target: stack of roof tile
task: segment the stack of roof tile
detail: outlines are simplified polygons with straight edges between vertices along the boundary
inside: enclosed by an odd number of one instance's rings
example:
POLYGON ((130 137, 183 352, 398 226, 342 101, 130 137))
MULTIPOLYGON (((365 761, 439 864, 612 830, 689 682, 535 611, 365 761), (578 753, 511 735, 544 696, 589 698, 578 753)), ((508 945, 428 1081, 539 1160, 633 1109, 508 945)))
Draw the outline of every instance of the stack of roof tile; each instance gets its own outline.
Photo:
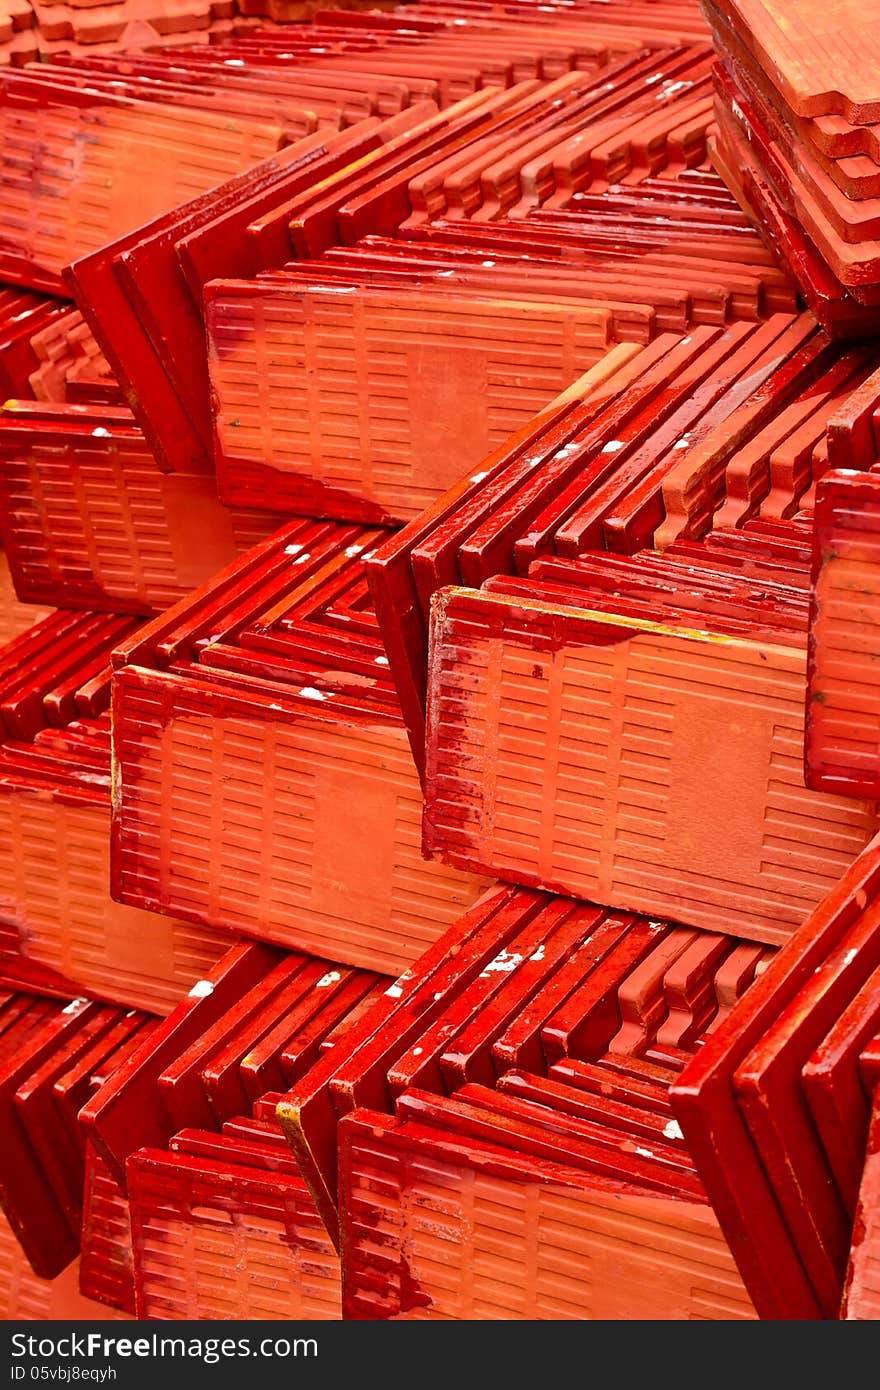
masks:
POLYGON ((0 1307, 76 1317, 101 1306, 146 1318, 862 1318, 876 1315, 880 1181, 877 1168, 880 712, 876 696, 880 389, 874 348, 836 341, 873 328, 874 109, 869 81, 837 61, 840 34, 785 40, 772 0, 707 3, 721 70, 694 0, 429 1, 364 15, 267 0, 159 11, 144 0, 135 48, 113 49, 131 5, 15 11, 0 30, 14 63, 37 45, 49 61, 0 76, 0 388, 0 517, 14 599, 0 656, 0 1101, 9 1144, 0 1159, 0 1307), (809 311, 775 257, 784 241, 809 311))
POLYGON ((0 0, 0 67, 22 67, 32 62, 85 52, 91 55, 117 52, 121 46, 131 50, 158 49, 171 45, 204 45, 224 39, 261 22, 255 19, 247 20, 237 0, 102 0, 85 4, 80 0, 0 0))
MULTIPOLYGON (((306 1186, 274 1120, 274 1091, 291 1083, 324 1051, 342 1045, 358 1013, 383 994, 388 982, 373 973, 244 942, 230 950, 199 985, 97 1091, 80 1115, 95 1163, 88 1240, 96 1243, 104 1212, 111 1208, 130 1215, 132 1275, 138 1316, 154 1319, 207 1318, 338 1318, 340 1314, 340 1263, 306 1186)), ((91 1286, 97 1269, 113 1273, 106 1252, 95 1249, 83 1267, 91 1286)))
POLYGON ((113 831, 114 894, 119 900, 387 973, 396 973, 412 962, 475 899, 483 880, 422 860, 420 790, 359 558, 378 538, 378 532, 357 526, 301 520, 287 525, 185 602, 121 642, 115 655, 113 720, 116 779, 113 831))
POLYGON ((393 1001, 375 1008, 347 1034, 345 1054, 324 1057, 280 1100, 278 1112, 329 1229, 339 1237, 344 1266, 346 1317, 734 1318, 754 1315, 669 1106, 668 1086, 773 952, 721 936, 534 892, 504 888, 488 896, 388 991, 393 1001))
POLYGON ((56 981, 58 987, 155 1012, 167 1012, 224 948, 225 939, 218 931, 118 905, 110 899, 110 655, 115 643, 138 626, 136 620, 108 615, 57 611, 7 645, 0 653, 0 893, 3 925, 0 935, 0 979, 15 983, 56 981))
MULTIPOLYGON (((0 1105, 3 1111, 4 1144, 0 1186, 4 1214, 0 1239, 0 1305, 4 1318, 78 1318, 106 1316, 101 1305, 77 1294, 78 1253, 83 1231, 83 1203, 86 1142, 77 1116, 98 1078, 110 1077, 133 1046, 149 1037, 155 1023, 144 1014, 97 1004, 80 997, 68 1002, 34 993, 6 990, 0 1005, 0 1105)), ((101 1238, 118 1265, 125 1262, 128 1234, 105 1226, 101 1238)), ((134 1309, 124 1291, 110 1302, 123 1314, 134 1309)))
POLYGON ((880 306, 880 147, 875 140, 880 104, 875 58, 880 51, 880 20, 856 0, 838 0, 832 5, 800 0, 795 17, 786 0, 704 0, 704 9, 713 32, 720 65, 716 74, 718 136, 717 163, 797 277, 803 294, 830 333, 853 338, 877 331, 880 306))

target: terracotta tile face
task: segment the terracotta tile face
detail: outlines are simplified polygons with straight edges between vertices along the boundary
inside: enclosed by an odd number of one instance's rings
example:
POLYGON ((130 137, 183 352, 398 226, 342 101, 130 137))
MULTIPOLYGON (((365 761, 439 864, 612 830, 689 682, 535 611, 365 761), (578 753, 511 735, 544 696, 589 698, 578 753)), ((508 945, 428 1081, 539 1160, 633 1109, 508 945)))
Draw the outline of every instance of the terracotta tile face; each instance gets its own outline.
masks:
POLYGON ((830 10, 817 4, 800 7, 794 30, 784 0, 733 0, 728 8, 739 30, 766 71, 773 72, 786 101, 801 117, 837 113, 858 124, 880 120, 880 102, 871 88, 871 80, 862 65, 874 44, 880 43, 880 29, 854 0, 845 0, 830 10))
POLYGON ((558 1167, 532 1162, 526 1165, 476 1140, 451 1140, 442 1130, 398 1123, 363 1110, 341 1123, 344 1180, 353 1200, 345 1213, 346 1245, 351 1253, 346 1289, 346 1316, 362 1318, 624 1318, 637 1309, 657 1317, 749 1318, 755 1315, 708 1208, 639 1195, 609 1194, 558 1167), (401 1215, 384 1260, 386 1286, 382 1292, 370 1288, 372 1262, 367 1255, 371 1192, 379 1176, 401 1215), (701 1275, 695 1282, 678 1260, 663 1253, 684 1230, 701 1275), (442 1221, 446 1251, 456 1251, 448 1277, 441 1277, 435 1232, 442 1221), (558 1247, 552 1232, 564 1228, 571 1237, 567 1252, 558 1247), (637 1233, 641 1222, 651 1226, 650 1240, 640 1243, 637 1233))
POLYGON ((0 414, 0 496, 3 502, 6 551, 18 590, 29 602, 57 602, 60 606, 148 614, 176 602, 252 544, 274 530, 278 520, 262 512, 228 512, 219 502, 213 480, 202 474, 164 474, 156 467, 152 453, 128 412, 105 406, 31 406, 25 402, 12 402, 0 414))
POLYGON ((343 499, 350 496, 350 519, 385 522, 414 516, 468 468, 474 468, 514 428, 596 360, 607 343, 607 316, 588 308, 551 315, 547 305, 498 301, 490 310, 444 294, 436 303, 418 293, 341 295, 316 289, 295 295, 262 295, 255 304, 251 287, 237 303, 217 296, 209 310, 210 358, 217 413, 218 476, 223 495, 230 501, 263 499, 278 510, 320 510, 325 489, 338 515, 349 511, 343 499), (321 359, 342 336, 352 340, 351 363, 337 357, 337 370, 313 382, 296 371, 296 363, 321 359), (354 451, 350 437, 340 434, 334 403, 340 395, 353 397, 353 417, 370 431, 354 451), (528 335, 541 368, 532 390, 522 383, 528 335), (398 384, 381 374, 379 363, 389 357, 401 361, 398 384), (418 340, 412 341, 413 323, 420 324, 418 340))
POLYGON ((880 475, 832 472, 820 483, 817 495, 815 557, 806 733, 806 773, 809 785, 819 790, 833 790, 844 795, 876 795, 880 784, 880 721, 872 668, 877 639, 874 594, 880 572, 878 521, 880 517, 880 475))
POLYGON ((387 664, 359 565, 359 555, 379 537, 361 527, 302 522, 285 528, 177 614, 175 633, 163 618, 122 656, 115 684, 116 756, 119 773, 114 829, 114 891, 122 901, 143 906, 158 899, 185 917, 380 972, 399 973, 481 892, 483 881, 422 859, 418 781, 387 674, 387 664), (186 856, 165 853, 179 835, 185 836, 186 856), (224 851, 217 854, 215 818, 222 814, 224 851), (176 827, 170 840, 160 826, 169 816, 176 827), (167 782, 158 797, 151 767, 167 782))
POLYGON ((436 600, 432 648, 426 795, 426 846, 452 863, 627 908, 665 915, 708 930, 732 930, 735 915, 744 934, 778 944, 798 927, 869 838, 875 821, 872 804, 825 801, 821 858, 799 860, 817 804, 801 785, 805 660, 801 641, 790 647, 717 640, 650 623, 641 628, 611 605, 606 618, 531 599, 529 585, 512 604, 499 592, 447 591, 436 600), (746 926, 721 882, 738 884, 751 903, 746 926), (716 736, 723 723, 730 762, 722 764, 716 736), (722 716, 718 704, 736 690, 736 710, 722 716), (718 836, 732 851, 722 866, 717 857, 718 836), (645 795, 646 787, 658 788, 656 800, 645 795), (834 824, 834 846, 826 836, 834 824))
POLYGON ((14 1231, 4 1215, 0 1220, 0 1305, 5 1319, 36 1321, 56 1319, 66 1321, 122 1320, 131 1315, 81 1294, 78 1284, 79 1261, 75 1260, 54 1278, 49 1280, 38 1277, 30 1267, 14 1231))
POLYGON ((2 267, 5 275, 17 279, 17 265, 34 267, 23 271, 21 283, 61 286, 60 273, 67 264, 251 164, 279 147, 280 130, 268 124, 242 123, 223 132, 202 111, 184 114, 150 104, 138 105, 107 97, 90 101, 29 78, 5 76, 1 120, 6 122, 6 141, 21 142, 31 150, 44 145, 56 153, 57 171, 48 182, 33 178, 27 188, 7 173, 5 181, 2 267), (103 158, 118 161, 118 173, 99 205, 90 203, 90 215, 86 216, 84 201, 103 158), (74 142, 86 140, 87 154, 76 175, 68 152, 74 142), (211 158, 195 161, 191 152, 200 144, 213 149, 211 158))
POLYGON ((177 1153, 172 1156, 146 1149, 131 1159, 128 1168, 138 1317, 179 1318, 335 1319, 341 1316, 339 1259, 317 1217, 307 1189, 301 1179, 222 1166, 177 1153), (234 1207, 230 1211, 229 1188, 235 1189, 234 1207))
POLYGON ((0 0, 0 391, 0 511, 14 599, 0 616, 17 635, 25 598, 52 608, 0 653, 0 1100, 9 1142, 0 1156, 3 1207, 44 1284, 41 1294, 0 1243, 0 1302, 14 1314, 134 1312, 145 1318, 834 1318, 872 1310, 872 1094, 880 1073, 871 526, 880 429, 875 331, 880 323, 880 99, 870 86, 871 19, 852 10, 791 16, 775 1, 616 0, 560 6, 424 0, 388 12, 322 11, 296 1, 202 0, 107 5, 0 0))
POLYGON ((68 991, 83 991, 154 1012, 167 1012, 180 992, 219 954, 224 940, 206 929, 113 903, 110 894, 109 829, 110 825, 109 658, 114 643, 138 626, 136 620, 108 615, 56 613, 3 649, 1 760, 4 772, 0 812, 3 828, 2 889, 7 925, 2 953, 13 973, 24 955, 26 965, 43 967, 64 982, 68 991))

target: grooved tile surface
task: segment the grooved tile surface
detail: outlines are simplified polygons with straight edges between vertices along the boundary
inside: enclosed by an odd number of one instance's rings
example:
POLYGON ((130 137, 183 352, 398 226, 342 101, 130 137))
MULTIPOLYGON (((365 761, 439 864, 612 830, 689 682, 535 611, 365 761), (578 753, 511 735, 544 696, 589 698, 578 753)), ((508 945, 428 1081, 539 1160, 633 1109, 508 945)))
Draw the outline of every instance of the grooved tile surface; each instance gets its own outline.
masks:
POLYGON ((128 1166, 139 1318, 162 1319, 304 1319, 327 1320, 340 1317, 340 1261, 320 1221, 304 1182, 299 1177, 255 1177, 242 1169, 219 1169, 215 1175, 192 1168, 182 1174, 180 1158, 145 1149, 128 1166))
POLYGON ((123 1320, 129 1315, 117 1309, 107 1307, 81 1295, 78 1288, 79 1260, 75 1261, 53 1280, 39 1279, 30 1268, 22 1250, 4 1215, 0 1212, 0 1319, 8 1321, 20 1320, 25 1322, 48 1320, 80 1321, 123 1320))
POLYGON ((807 791, 802 775, 804 656, 795 649, 678 633, 558 608, 513 603, 465 590, 447 590, 436 600, 430 669, 426 846, 452 863, 519 882, 778 944, 802 922, 872 835, 875 807, 807 791))
POLYGON ((7 250, 24 257, 38 267, 56 275, 68 264, 273 153, 279 144, 279 127, 228 117, 221 123, 204 113, 140 104, 128 108, 97 102, 92 106, 0 104, 0 175, 3 185, 3 204, 0 210, 0 268, 7 250))
POLYGON ((477 1320, 738 1319, 755 1317, 752 1306, 709 1206, 593 1187, 586 1176, 572 1174, 568 1183, 542 1175, 539 1161, 532 1176, 512 1158, 506 1174, 490 1164, 457 1163, 423 1141, 408 1141, 393 1131, 373 1129, 369 1111, 345 1121, 343 1231, 346 1265, 345 1315, 352 1318, 463 1319, 477 1320), (376 1285, 379 1270, 388 1283, 381 1293, 376 1285))
POLYGON ((806 737, 806 769, 810 786, 846 795, 880 797, 880 476, 840 472, 828 475, 820 484, 817 503, 806 737))
POLYGON ((365 968, 396 975, 457 919, 483 888, 482 880, 422 859, 420 842, 421 796, 404 728, 395 720, 318 719, 302 699, 300 713, 292 718, 277 703, 230 713, 223 694, 165 674, 127 668, 116 676, 114 697, 116 785, 113 849, 120 898, 365 968))
POLYGON ((103 1304, 122 1309, 134 1316, 135 1310, 129 1203, 125 1194, 94 1145, 87 1142, 83 1218, 83 1238, 79 1263, 80 1290, 85 1295, 103 1304))
POLYGON ((343 287, 278 294, 243 286, 234 294, 225 286, 208 305, 209 358, 214 400, 220 491, 227 502, 318 512, 325 489, 333 499, 334 515, 374 521, 411 518, 597 360, 607 346, 609 314, 604 310, 487 299, 482 303, 402 291, 387 293, 343 287))
POLYGON ((228 937, 204 927, 122 905, 111 901, 109 878, 110 807, 67 800, 62 793, 52 799, 43 791, 0 786, 0 920, 18 934, 19 950, 28 957, 61 973, 84 989, 134 1007, 167 1014, 185 990, 202 977, 228 946, 228 937))
POLYGON ((34 433, 26 443, 25 428, 13 431, 0 429, 0 496, 8 555, 21 591, 33 600, 73 607, 151 613, 170 606, 276 527, 278 515, 227 509, 218 501, 213 477, 161 473, 143 439, 89 441, 80 437, 43 441, 34 433))

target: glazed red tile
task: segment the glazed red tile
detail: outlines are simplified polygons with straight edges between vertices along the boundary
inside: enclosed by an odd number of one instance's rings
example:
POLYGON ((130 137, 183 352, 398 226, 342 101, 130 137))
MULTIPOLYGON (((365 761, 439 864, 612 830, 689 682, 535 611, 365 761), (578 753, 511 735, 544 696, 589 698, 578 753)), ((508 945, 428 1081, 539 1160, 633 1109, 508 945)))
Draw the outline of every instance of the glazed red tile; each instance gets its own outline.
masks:
POLYGON ((714 641, 710 634, 615 615, 613 602, 606 617, 549 599, 539 601, 535 585, 508 599, 495 583, 492 591, 448 590, 435 601, 431 672, 425 830, 425 846, 451 864, 666 917, 709 930, 731 931, 778 945, 804 920, 871 836, 876 816, 871 802, 824 801, 821 835, 814 817, 820 802, 800 784, 806 661, 801 642, 714 641), (656 698, 676 699, 669 723, 654 727, 648 714, 633 720, 631 738, 610 739, 608 699, 641 701, 646 678, 656 698), (706 683, 735 702, 738 716, 724 716, 731 783, 722 793, 716 718, 703 693, 706 683), (656 781, 656 757, 664 748, 669 790, 646 805, 634 784, 656 781), (757 837, 753 859, 742 836, 731 833, 732 807, 757 837), (628 779, 609 782, 609 758, 626 760, 628 779), (773 847, 757 850, 768 814, 774 818, 773 847), (735 880, 749 897, 747 914, 728 895, 735 880), (768 748, 766 765, 754 758, 758 739, 768 748), (651 760, 651 776, 639 775, 640 758, 651 760), (719 863, 716 833, 730 851, 719 863), (694 772, 709 757, 711 777, 694 772), (732 753, 734 734, 743 740, 738 754, 732 753), (678 783, 675 756, 685 758, 678 783))
POLYGON ((439 1129, 360 1110, 341 1124, 346 1260, 345 1313, 353 1318, 429 1318, 433 1317, 569 1319, 586 1317, 617 1318, 653 1310, 654 1317, 681 1316, 740 1317, 753 1315, 730 1256, 719 1239, 710 1208, 613 1188, 597 1177, 587 1178, 554 1161, 525 1160, 495 1144, 449 1135, 439 1129), (379 1178, 401 1214, 381 1254, 370 1251, 368 1234, 373 1227, 375 1179, 379 1178), (688 1230, 704 1257, 699 1263, 709 1282, 698 1293, 675 1259, 663 1258, 681 1229, 688 1230), (437 1277, 435 1230, 439 1218, 456 1253, 446 1278, 437 1277), (566 1227, 576 1255, 574 1262, 556 1243, 551 1232, 554 1219, 566 1227), (404 1214, 402 1184, 424 1195, 424 1203, 404 1214), (609 1258, 617 1273, 613 1281, 595 1276, 609 1258), (460 1201, 466 1188, 472 1193, 472 1221, 460 1201), (645 1241, 637 1234, 647 1220, 652 1234, 645 1241), (602 1211, 619 1214, 607 1225, 602 1211), (404 1242, 412 1258, 401 1261, 404 1242), (508 1214, 499 1222, 499 1207, 508 1214))
POLYGON ((876 795, 880 784, 880 713, 876 701, 876 685, 871 670, 877 640, 874 595, 880 570, 880 551, 877 540, 880 511, 880 477, 849 472, 830 472, 820 481, 816 495, 813 580, 808 681, 806 703, 805 765, 808 784, 817 790, 832 790, 843 795, 876 795))
POLYGON ((332 1319, 340 1316, 339 1261, 301 1178, 207 1160, 180 1153, 173 1155, 147 1148, 131 1156, 128 1165, 137 1314, 152 1320, 185 1319, 332 1319), (181 1243, 191 1246, 192 1257, 181 1257, 181 1243), (235 1280, 228 1277, 231 1268, 236 1270, 235 1280))
POLYGON ((22 402, 7 402, 0 420, 0 496, 4 542, 17 589, 27 601, 87 609, 148 614, 169 606, 275 528, 277 520, 265 514, 227 511, 218 501, 213 481, 205 476, 161 473, 139 430, 101 408, 64 405, 32 411, 22 402))
POLYGON ((744 1276, 762 1316, 798 1317, 835 1316, 825 1289, 816 1289, 807 1274, 734 1092, 733 1073, 777 1017, 849 934, 869 922, 876 890, 878 846, 875 840, 858 858, 802 929, 760 976, 740 1004, 704 1044, 671 1091, 673 1105, 718 1216, 731 1241, 744 1276), (728 1177, 735 1171, 737 1175, 735 1186, 728 1177), (718 1155, 725 1154, 722 1170, 718 1155))
POLYGON ((174 1129, 163 1107, 156 1082, 164 1067, 172 1062, 278 962, 279 953, 256 943, 243 943, 229 949, 206 979, 196 982, 186 997, 131 1056, 108 1078, 79 1114, 87 1138, 94 1144, 118 1182, 124 1182, 125 1158, 141 1146, 164 1146, 174 1129))

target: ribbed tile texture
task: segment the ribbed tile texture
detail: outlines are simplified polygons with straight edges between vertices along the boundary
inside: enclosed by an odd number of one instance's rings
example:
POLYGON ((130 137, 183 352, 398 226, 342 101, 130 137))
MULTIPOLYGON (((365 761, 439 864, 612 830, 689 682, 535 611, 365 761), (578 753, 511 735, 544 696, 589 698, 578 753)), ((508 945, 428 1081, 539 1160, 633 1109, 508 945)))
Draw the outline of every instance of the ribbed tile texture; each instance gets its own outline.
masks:
POLYGON ((476 1167, 461 1166, 385 1132, 377 1139, 368 1123, 356 1124, 345 1166, 343 1215, 346 1256, 345 1316, 484 1320, 641 1319, 743 1319, 755 1314, 710 1207, 640 1195, 591 1190, 587 1176, 569 1186, 514 1176, 495 1176, 476 1167), (379 1270, 388 1280, 385 1294, 376 1289, 379 1270))
POLYGON ((45 791, 7 787, 0 789, 0 916, 18 931, 20 952, 60 972, 83 989, 133 1007, 164 1014, 172 1009, 180 997, 228 947, 228 937, 210 929, 114 903, 109 896, 109 806, 69 801, 62 792, 50 800, 45 791))
POLYGON ((0 1212, 0 1318, 7 1321, 18 1320, 27 1322, 39 1320, 94 1321, 126 1319, 128 1315, 116 1309, 107 1307, 82 1296, 78 1288, 78 1260, 73 1262, 61 1275, 51 1280, 40 1279, 33 1273, 4 1215, 0 1212))
POLYGON ((96 103, 92 106, 35 106, 27 110, 0 105, 0 174, 5 192, 0 217, 0 238, 57 275, 64 266, 270 155, 279 146, 279 127, 226 117, 220 122, 205 113, 184 109, 174 112, 150 103, 129 110, 96 103))
POLYGON ((274 1176, 261 1179, 242 1169, 227 1170, 215 1179, 187 1173, 184 1183, 174 1157, 142 1150, 143 1159, 131 1160, 128 1171, 132 1211, 132 1230, 139 1317, 161 1320, 182 1319, 258 1320, 333 1319, 340 1317, 340 1261, 319 1219, 305 1184, 299 1178, 274 1176), (231 1174, 250 1174, 245 1191, 231 1174))
POLYGON ((134 1283, 128 1199, 94 1145, 87 1142, 81 1255, 79 1262, 80 1292, 92 1299, 135 1315, 134 1283))
POLYGON ((414 516, 578 376, 596 362, 609 341, 610 311, 499 300, 482 304, 397 290, 392 295, 341 286, 279 295, 242 288, 240 295, 224 292, 210 304, 208 314, 210 369, 215 400, 220 488, 227 502, 317 512, 324 487, 336 491, 333 515, 361 520, 406 519, 414 516))
POLYGON ((481 879, 422 860, 420 842, 421 797, 402 725, 302 717, 283 719, 260 706, 251 717, 225 712, 223 691, 206 694, 171 676, 129 668, 117 675, 114 698, 116 779, 114 838, 115 889, 122 899, 240 931, 295 949, 390 974, 398 974, 461 915, 484 886, 481 879))
POLYGON ((156 612, 176 602, 278 526, 278 515, 228 510, 218 501, 213 477, 161 473, 144 441, 101 443, 77 439, 68 447, 34 438, 25 450, 0 432, 0 503, 5 511, 7 547, 20 589, 31 600, 114 611, 156 612))
POLYGON ((807 715, 806 763, 808 783, 814 788, 836 791, 846 795, 880 797, 880 542, 880 474, 861 475, 832 473, 820 484, 816 513, 816 542, 807 715))
POLYGON ((878 1198, 880 1188, 880 1111, 875 1103, 853 1232, 853 1240, 841 1317, 848 1320, 880 1320, 880 1204, 878 1198))
POLYGON ((695 640, 661 629, 636 631, 612 620, 594 624, 574 610, 511 605, 466 591, 449 591, 436 602, 429 703, 426 845, 460 867, 776 944, 782 943, 832 887, 871 835, 876 816, 874 805, 818 795, 804 788, 802 774, 804 655, 795 649, 705 637, 695 640))

